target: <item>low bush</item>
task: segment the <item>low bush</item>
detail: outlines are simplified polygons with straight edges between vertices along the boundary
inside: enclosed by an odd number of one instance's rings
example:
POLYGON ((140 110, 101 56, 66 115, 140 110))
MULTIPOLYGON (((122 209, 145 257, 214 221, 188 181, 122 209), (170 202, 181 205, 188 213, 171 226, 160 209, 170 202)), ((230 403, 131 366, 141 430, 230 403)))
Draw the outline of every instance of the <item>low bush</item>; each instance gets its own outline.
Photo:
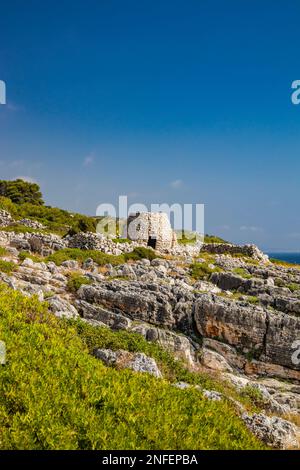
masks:
POLYGON ((29 252, 25 251, 20 251, 18 255, 18 257, 21 262, 28 258, 35 262, 40 262, 44 261, 44 259, 43 257, 38 255, 34 255, 29 252))
POLYGON ((190 274, 194 279, 199 280, 208 280, 213 272, 219 272, 222 270, 218 267, 211 268, 208 263, 199 263, 197 262, 190 265, 190 274))
POLYGON ((98 250, 83 250, 76 248, 65 248, 57 251, 51 255, 46 258, 46 261, 53 261, 55 264, 60 265, 65 261, 70 260, 75 260, 82 264, 85 261, 89 258, 94 259, 92 260, 101 266, 107 264, 118 265, 124 263, 125 259, 123 255, 118 256, 114 255, 106 254, 98 250))
POLYGON ((270 260, 272 263, 283 267, 290 268, 300 269, 300 265, 299 264, 291 263, 286 261, 280 260, 274 258, 270 258, 270 260))
POLYGON ((8 253, 7 249, 4 247, 0 246, 0 257, 6 256, 8 253))
POLYGON ((130 239, 126 238, 115 238, 111 240, 115 243, 132 243, 132 241, 130 239))
POLYGON ((102 266, 106 264, 111 264, 114 266, 118 265, 123 264, 127 261, 132 260, 140 260, 144 258, 151 260, 158 257, 158 256, 153 250, 142 247, 137 247, 131 252, 125 254, 117 255, 112 255, 104 253, 98 250, 84 250, 76 248, 68 248, 56 251, 56 252, 46 258, 46 261, 54 261, 57 265, 61 265, 64 261, 69 260, 75 260, 82 264, 85 261, 90 258, 99 265, 102 266))
POLYGON ((294 283, 290 283, 285 286, 286 287, 292 292, 296 292, 300 290, 300 284, 294 283))
POLYGON ((233 269, 233 273, 234 273, 240 276, 245 279, 250 279, 252 277, 250 273, 245 269, 240 267, 238 267, 233 269))
POLYGON ((159 257, 153 250, 145 247, 136 247, 132 252, 126 253, 124 255, 125 260, 136 260, 147 259, 151 261, 152 260, 159 257))
POLYGON ((17 265, 16 264, 12 262, 6 261, 0 259, 0 272, 2 272, 6 274, 10 274, 17 269, 17 265))
POLYGON ((0 367, 0 449, 26 450, 77 449, 155 450, 166 449, 262 449, 263 445, 251 434, 238 416, 232 404, 225 400, 218 402, 209 401, 196 389, 179 390, 166 380, 158 379, 148 374, 141 374, 128 370, 119 371, 106 367, 97 359, 89 354, 89 349, 98 344, 139 349, 138 342, 144 341, 136 336, 131 340, 125 331, 115 336, 110 330, 95 328, 95 338, 90 327, 59 319, 48 313, 46 304, 41 304, 36 297, 25 297, 5 286, 0 286, 0 339, 6 343, 6 364, 0 367))
POLYGON ((86 277, 76 272, 74 272, 68 275, 67 288, 69 291, 74 293, 78 291, 78 290, 82 285, 86 285, 91 284, 92 281, 86 277))
POLYGON ((217 236, 205 234, 204 239, 204 243, 229 243, 229 242, 217 236))
POLYGON ((255 296, 249 296, 251 295, 247 296, 247 301, 252 304, 257 305, 255 304, 259 304, 259 298, 255 296))

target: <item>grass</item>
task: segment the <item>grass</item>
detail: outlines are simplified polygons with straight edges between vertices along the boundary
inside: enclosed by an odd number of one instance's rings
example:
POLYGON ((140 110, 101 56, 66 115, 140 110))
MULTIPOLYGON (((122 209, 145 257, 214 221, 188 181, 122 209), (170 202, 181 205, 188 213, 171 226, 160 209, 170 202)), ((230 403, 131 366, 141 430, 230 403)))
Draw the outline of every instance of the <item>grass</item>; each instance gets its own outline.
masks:
POLYGON ((296 283, 288 283, 290 284, 286 284, 285 287, 286 287, 292 292, 296 292, 300 290, 300 285, 296 283))
POLYGON ((8 252, 6 248, 1 246, 0 247, 0 257, 2 257, 7 256, 8 252))
POLYGON ((90 258, 100 266, 108 264, 115 266, 125 263, 130 260, 135 261, 140 260, 145 258, 151 260, 159 257, 153 250, 142 247, 136 247, 132 252, 119 255, 112 255, 104 253, 98 250, 84 250, 76 248, 67 248, 59 250, 52 254, 46 257, 44 257, 30 253, 26 251, 20 251, 19 256, 20 262, 26 258, 30 258, 35 262, 42 262, 40 261, 48 262, 50 261, 59 266, 65 261, 70 260, 76 260, 81 264, 90 258))
POLYGON ((17 269, 17 265, 16 264, 12 262, 6 261, 0 259, 0 272, 2 272, 6 274, 10 274, 17 269))
POLYGON ((255 296, 253 296, 247 295, 249 296, 245 296, 247 297, 247 301, 252 304, 256 305, 259 304, 259 298, 255 296))
POLYGON ((83 250, 75 248, 68 248, 59 250, 47 257, 47 261, 53 261, 55 264, 60 265, 65 261, 70 260, 75 260, 82 264, 85 261, 90 257, 95 262, 101 266, 109 263, 115 265, 121 264, 125 261, 123 255, 118 256, 106 254, 102 252, 95 250, 83 250))
POLYGON ((208 280, 213 272, 219 272, 222 270, 218 267, 211 268, 208 263, 204 262, 205 263, 199 263, 197 262, 190 265, 190 274, 194 279, 199 280, 208 280))
POLYGON ((176 230, 177 238, 177 242, 182 245, 195 244, 199 236, 193 232, 185 231, 178 230, 177 232, 176 230))
POLYGON ((74 272, 69 274, 67 284, 67 288, 69 291, 74 293, 78 291, 79 288, 83 285, 88 285, 92 283, 92 281, 86 277, 77 272, 74 272))
POLYGON ((248 279, 250 279, 252 277, 250 273, 246 270, 244 268, 238 267, 236 268, 234 268, 232 272, 238 275, 243 278, 248 279))
POLYGON ((99 344, 114 348, 123 347, 130 350, 139 350, 144 348, 167 365, 168 361, 156 345, 148 343, 141 337, 124 332, 116 334, 106 329, 93 328, 88 325, 59 319, 48 313, 46 304, 41 304, 35 297, 27 298, 1 284, 0 289, 0 338, 6 345, 6 364, 0 368, 0 449, 100 449, 156 450, 165 449, 259 449, 265 448, 246 428, 231 403, 225 400, 214 402, 205 399, 200 392, 194 389, 180 390, 172 386, 168 380, 157 379, 147 374, 140 374, 127 370, 120 371, 106 367, 89 353, 94 346, 99 344))
POLYGON ((280 260, 274 258, 270 258, 270 260, 273 264, 288 268, 291 268, 300 269, 300 265, 298 264, 290 263, 286 261, 280 260))
POLYGON ((130 239, 126 238, 115 238, 111 240, 115 243, 132 243, 132 241, 130 239))
POLYGON ((20 251, 18 257, 20 261, 24 261, 27 257, 28 258, 35 262, 41 262, 45 260, 42 256, 31 254, 30 252, 24 251, 20 251))
POLYGON ((229 242, 217 236, 205 234, 204 241, 204 243, 223 243, 228 244, 229 242))
POLYGON ((256 405, 263 408, 265 405, 265 400, 262 393, 259 389, 248 384, 248 385, 245 386, 241 392, 241 395, 248 398, 256 405))
POLYGON ((19 224, 15 224, 5 227, 1 227, 1 231, 9 232, 13 232, 17 234, 24 233, 45 233, 45 230, 35 229, 19 224))
POLYGON ((102 267, 106 264, 111 264, 114 266, 118 265, 123 264, 127 261, 132 260, 140 260, 144 258, 151 260, 159 256, 152 250, 146 248, 140 247, 136 247, 132 252, 124 254, 118 255, 114 255, 106 254, 98 250, 83 250, 75 248, 68 248, 56 251, 55 253, 47 257, 45 261, 54 261, 57 265, 61 265, 64 261, 72 259, 82 263, 89 258, 94 259, 92 260, 102 267))
POLYGON ((76 233, 79 231, 88 231, 95 232, 97 219, 93 217, 86 216, 81 214, 73 213, 54 207, 46 206, 42 204, 39 205, 26 202, 27 203, 14 203, 8 198, 4 197, 0 197, 0 208, 9 211, 16 221, 15 225, 0 229, 6 231, 14 231, 17 233, 31 232, 32 233, 38 232, 47 233, 55 233, 62 236, 66 235, 70 230, 76 233), (17 221, 23 218, 35 220, 43 224, 47 228, 44 230, 37 230, 31 229, 20 224, 17 221))

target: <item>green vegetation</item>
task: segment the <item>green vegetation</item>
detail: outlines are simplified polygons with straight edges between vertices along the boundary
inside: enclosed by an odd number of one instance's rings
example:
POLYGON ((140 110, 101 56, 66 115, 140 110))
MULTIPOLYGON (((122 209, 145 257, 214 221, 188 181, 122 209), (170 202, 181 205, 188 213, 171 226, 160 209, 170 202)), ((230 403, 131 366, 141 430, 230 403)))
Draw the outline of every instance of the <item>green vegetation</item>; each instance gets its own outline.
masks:
MULTIPOLYGON (((181 244, 194 244, 200 236, 193 232, 181 231, 176 231, 177 235, 178 243, 181 244)), ((205 234, 203 242, 207 244, 212 243, 229 243, 229 242, 217 236, 205 234)))
POLYGON ((5 210, 11 214, 13 216, 17 215, 17 207, 10 199, 3 196, 0 196, 0 210, 5 210))
POLYGON ((10 232, 14 232, 18 234, 21 233, 32 233, 45 232, 43 229, 43 231, 31 228, 21 224, 15 223, 6 227, 1 227, 1 231, 10 232))
POLYGON ((93 259, 93 261, 97 263, 101 266, 109 263, 115 265, 121 264, 125 261, 122 255, 118 256, 111 255, 95 250, 83 250, 76 248, 67 248, 65 249, 59 250, 54 253, 46 258, 46 261, 53 261, 55 264, 60 265, 65 261, 70 260, 75 260, 82 264, 85 261, 89 258, 93 259))
POLYGON ((252 277, 250 273, 246 270, 244 268, 238 267, 233 269, 233 273, 234 273, 242 277, 242 278, 249 279, 252 277))
POLYGON ((198 238, 196 233, 192 232, 182 231, 184 230, 179 230, 177 231, 176 232, 177 236, 177 240, 179 244, 187 245, 188 244, 195 244, 198 238))
POLYGON ((55 253, 45 258, 45 261, 54 261, 57 265, 61 265, 64 261, 69 260, 75 260, 82 264, 85 261, 90 258, 99 265, 102 266, 106 264, 118 265, 123 264, 127 261, 132 260, 140 260, 144 258, 151 260, 157 258, 158 256, 153 250, 142 247, 136 247, 132 252, 119 255, 114 255, 106 254, 97 250, 83 250, 75 248, 68 248, 56 251, 55 253))
POLYGON ((204 243, 229 243, 229 242, 217 236, 205 234, 204 241, 204 243))
POLYGON ((37 262, 41 262, 46 260, 42 257, 42 256, 30 254, 32 253, 25 251, 20 251, 18 257, 21 262, 25 260, 27 258, 32 259, 32 261, 37 262))
POLYGON ((39 188, 38 184, 34 183, 27 182, 21 179, 19 179, 12 181, 0 181, 0 196, 10 199, 13 203, 17 204, 21 204, 28 203, 36 205, 43 205, 42 195, 39 188))
POLYGON ((254 296, 253 296, 247 295, 249 296, 245 296, 247 297, 247 301, 252 304, 259 304, 259 300, 258 297, 254 296))
POLYGON ((137 261, 143 259, 147 259, 151 261, 152 260, 161 257, 151 249, 143 247, 136 247, 132 252, 123 254, 126 261, 131 260, 137 261))
POLYGON ((298 264, 290 263, 286 261, 280 260, 274 258, 270 258, 270 260, 272 263, 283 267, 290 268, 300 269, 300 265, 298 264))
POLYGON ((286 287, 292 292, 296 292, 300 290, 300 285, 296 283, 290 283, 284 286, 286 287))
POLYGON ((77 272, 72 272, 74 273, 70 273, 68 277, 67 288, 69 291, 74 293, 83 285, 87 285, 92 283, 92 281, 86 277, 77 272))
POLYGON ((0 257, 6 256, 8 253, 6 248, 1 246, 0 247, 0 257))
POLYGON ((210 267, 208 263, 204 262, 205 263, 202 263, 197 262, 190 265, 190 274, 194 279, 198 280, 202 279, 203 280, 209 280, 210 277, 212 273, 217 272, 221 272, 221 269, 218 267, 213 267, 215 268, 210 267))
POLYGON ((280 278, 275 278, 274 281, 275 286, 280 287, 284 287, 285 285, 284 281, 280 278))
POLYGON ((89 353, 95 345, 133 350, 145 350, 170 368, 174 367, 176 378, 181 375, 176 372, 176 363, 168 363, 170 359, 157 346, 147 342, 141 337, 124 332, 114 333, 107 329, 96 328, 80 323, 61 320, 48 313, 46 304, 41 304, 35 297, 27 298, 5 286, 0 286, 0 339, 6 343, 7 361, 0 369, 0 449, 209 449, 260 449, 264 446, 247 430, 229 401, 213 402, 205 399, 197 389, 180 390, 170 385, 167 380, 157 379, 147 374, 139 374, 128 370, 120 371, 106 367, 89 353))
POLYGON ((130 239, 126 238, 116 238, 112 239, 113 242, 118 243, 132 243, 132 241, 130 239))
POLYGON ((17 269, 17 265, 15 263, 7 261, 0 259, 0 272, 2 272, 6 274, 10 274, 17 269))
POLYGON ((254 405, 260 407, 258 408, 263 408, 265 404, 265 400, 261 391, 257 388, 250 385, 246 385, 246 387, 241 391, 241 395, 247 398, 249 398, 254 405))
POLYGON ((18 233, 42 231, 28 228, 17 223, 17 221, 23 218, 28 218, 42 223, 46 228, 44 231, 58 234, 62 236, 69 234, 73 235, 79 232, 96 232, 97 217, 91 217, 84 215, 70 212, 57 208, 44 205, 39 186, 36 184, 26 182, 22 180, 15 181, 0 181, 0 209, 6 210, 15 218, 16 222, 14 226, 1 229, 8 231, 14 231, 18 233))

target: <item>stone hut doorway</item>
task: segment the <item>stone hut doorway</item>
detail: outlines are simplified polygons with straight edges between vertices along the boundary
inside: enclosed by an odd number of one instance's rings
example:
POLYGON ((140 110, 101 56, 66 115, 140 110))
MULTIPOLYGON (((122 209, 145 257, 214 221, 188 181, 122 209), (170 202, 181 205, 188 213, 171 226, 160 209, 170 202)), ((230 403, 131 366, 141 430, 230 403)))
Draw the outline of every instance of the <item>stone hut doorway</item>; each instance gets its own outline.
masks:
POLYGON ((152 247, 154 249, 156 249, 157 239, 155 236, 149 236, 147 246, 152 247))

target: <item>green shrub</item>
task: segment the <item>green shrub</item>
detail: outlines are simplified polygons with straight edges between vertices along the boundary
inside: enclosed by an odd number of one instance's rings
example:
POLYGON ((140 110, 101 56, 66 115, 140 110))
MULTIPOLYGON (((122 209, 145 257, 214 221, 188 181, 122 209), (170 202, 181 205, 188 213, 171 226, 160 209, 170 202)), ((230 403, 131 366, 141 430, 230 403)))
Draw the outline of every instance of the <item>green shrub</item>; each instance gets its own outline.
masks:
POLYGON ((120 371, 106 367, 89 353, 89 345, 100 344, 100 336, 104 344, 128 347, 143 340, 136 337, 132 341, 124 331, 115 337, 109 329, 99 331, 95 340, 89 326, 81 328, 72 322, 61 320, 48 313, 46 304, 40 304, 36 297, 27 298, 5 286, 0 286, 0 339, 6 343, 7 363, 0 367, 0 448, 9 450, 94 449, 146 450, 176 449, 262 449, 263 445, 247 430, 231 403, 224 400, 218 402, 208 401, 197 389, 181 390, 172 386, 166 380, 158 379, 148 374, 139 374, 128 370, 120 371))
POLYGON ((288 268, 291 268, 300 269, 300 265, 298 264, 291 263, 286 261, 280 260, 274 258, 270 258, 270 261, 274 264, 288 268))
POLYGON ((79 288, 83 285, 91 284, 92 281, 86 277, 81 275, 80 273, 74 272, 68 276, 67 288, 69 291, 74 293, 78 291, 79 288))
POLYGON ((242 278, 249 279, 252 277, 250 273, 245 269, 240 267, 238 267, 233 269, 233 273, 234 273, 242 277, 242 278))
POLYGON ((247 301, 252 304, 258 304, 259 302, 259 298, 255 296, 249 296, 251 295, 247 296, 247 301))
POLYGON ((176 232, 177 236, 177 242, 180 244, 184 245, 191 244, 195 244, 197 240, 197 234, 196 234, 193 232, 182 231, 178 231, 176 232))
POLYGON ((285 285, 284 281, 280 278, 275 278, 274 281, 275 286, 280 287, 285 287, 285 285))
POLYGON ((199 263, 197 262, 190 265, 190 274, 194 279, 198 280, 200 279, 205 280, 209 279, 211 274, 214 272, 219 272, 222 270, 218 267, 211 268, 207 263, 199 263))
POLYGON ((243 388, 241 392, 241 395, 250 399, 254 406, 259 406, 257 407, 263 408, 265 405, 265 400, 261 391, 257 388, 250 385, 245 385, 247 386, 243 388))
POLYGON ((6 256, 8 253, 7 249, 4 247, 0 246, 0 257, 6 256))
POLYGON ((1 230, 2 231, 10 232, 14 232, 18 234, 21 233, 38 233, 45 232, 42 230, 34 229, 23 225, 21 224, 15 223, 6 227, 2 227, 1 230))
POLYGON ((204 239, 204 243, 230 243, 217 236, 205 234, 204 239))
POLYGON ((20 179, 12 181, 8 181, 0 180, 0 196, 8 198, 14 203, 19 204, 25 203, 29 203, 37 205, 42 205, 43 203, 42 196, 39 185, 35 183, 31 183, 20 179))
POLYGON ((13 216, 17 215, 17 210, 15 205, 9 198, 2 196, 0 196, 0 209, 8 212, 13 216))
POLYGON ((292 292, 296 292, 300 290, 300 285, 296 283, 290 283, 285 286, 286 287, 292 292))
POLYGON ((130 239, 126 238, 115 238, 111 240, 115 243, 132 243, 132 241, 130 239))
POLYGON ((61 265, 64 261, 71 260, 75 260, 82 264, 85 261, 89 258, 92 258, 94 262, 95 262, 101 266, 108 264, 117 265, 122 264, 126 261, 123 255, 119 255, 119 256, 107 254, 97 250, 83 250, 75 248, 67 248, 65 249, 59 250, 54 253, 46 258, 46 261, 54 261, 57 265, 61 265))
POLYGON ((148 248, 142 247, 135 247, 133 251, 129 253, 125 253, 124 256, 125 260, 136 260, 147 259, 151 261, 152 260, 159 257, 153 250, 148 248))
POLYGON ((17 269, 17 265, 16 264, 12 262, 6 261, 0 259, 0 272, 2 272, 6 274, 10 274, 17 269))
POLYGON ((27 258, 32 259, 32 261, 36 262, 40 262, 44 261, 44 258, 40 256, 31 254, 30 252, 24 251, 20 251, 18 255, 18 257, 21 262, 25 260, 27 258))
POLYGON ((56 252, 46 258, 46 261, 52 261, 59 265, 63 262, 67 260, 75 260, 82 264, 85 261, 90 258, 99 265, 102 266, 106 264, 111 264, 114 266, 122 264, 129 260, 139 260, 145 258, 151 260, 158 257, 158 256, 153 250, 142 247, 136 247, 132 252, 124 254, 118 255, 112 255, 104 253, 98 250, 85 250, 74 248, 68 248, 56 251, 56 252))

